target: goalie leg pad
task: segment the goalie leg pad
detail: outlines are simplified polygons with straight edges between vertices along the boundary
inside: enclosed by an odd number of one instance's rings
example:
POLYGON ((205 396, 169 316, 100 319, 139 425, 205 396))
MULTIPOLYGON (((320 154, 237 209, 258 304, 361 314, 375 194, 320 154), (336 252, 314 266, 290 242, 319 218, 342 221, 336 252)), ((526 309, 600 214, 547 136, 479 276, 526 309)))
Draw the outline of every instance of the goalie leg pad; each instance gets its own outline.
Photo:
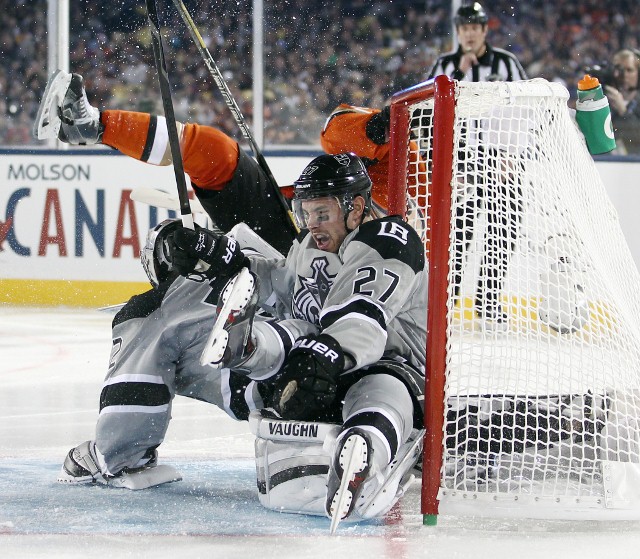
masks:
POLYGON ((314 422, 287 421, 266 416, 266 412, 254 411, 249 418, 250 428, 256 436, 255 446, 257 479, 260 503, 268 509, 284 512, 325 516, 326 487, 329 465, 333 455, 331 448, 340 429, 338 425, 314 422))

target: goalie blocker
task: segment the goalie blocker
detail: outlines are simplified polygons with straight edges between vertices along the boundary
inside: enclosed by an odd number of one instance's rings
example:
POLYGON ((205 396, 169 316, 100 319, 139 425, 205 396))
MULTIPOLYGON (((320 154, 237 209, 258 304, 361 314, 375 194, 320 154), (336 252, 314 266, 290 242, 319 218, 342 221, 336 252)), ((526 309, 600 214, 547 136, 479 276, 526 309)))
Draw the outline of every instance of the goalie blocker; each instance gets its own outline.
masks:
MULTIPOLYGON (((257 410, 250 413, 249 423, 252 433, 256 436, 255 447, 257 482, 260 503, 268 509, 283 512, 326 516, 327 478, 341 426, 327 423, 294 421, 278 419, 267 410, 257 410)), ((378 477, 372 489, 365 502, 345 522, 360 520, 385 515, 401 497, 415 479, 412 471, 421 453, 424 431, 414 430, 407 442, 398 451, 396 457, 378 477)))

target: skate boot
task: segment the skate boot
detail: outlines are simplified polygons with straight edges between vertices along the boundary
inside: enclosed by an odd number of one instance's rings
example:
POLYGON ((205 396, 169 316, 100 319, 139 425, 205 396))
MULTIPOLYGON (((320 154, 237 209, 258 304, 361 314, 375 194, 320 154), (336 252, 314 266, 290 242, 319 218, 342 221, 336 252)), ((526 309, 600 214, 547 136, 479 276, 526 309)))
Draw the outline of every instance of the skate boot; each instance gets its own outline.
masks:
POLYGON ((409 437, 399 448, 394 458, 385 466, 376 463, 374 450, 371 437, 362 429, 355 427, 347 430, 340 440, 329 474, 327 485, 326 511, 331 520, 330 530, 332 535, 342 520, 360 521, 385 515, 406 492, 416 479, 415 466, 422 454, 424 430, 414 429, 409 437))
POLYGON ((222 290, 218 303, 217 318, 202 354, 200 362, 203 366, 209 364, 215 367, 242 370, 242 366, 251 356, 255 350, 255 344, 252 335, 252 327, 258 301, 259 289, 258 277, 244 267, 240 272, 230 279, 222 290))
POLYGON ((133 490, 139 490, 163 484, 181 480, 181 475, 174 467, 167 465, 157 465, 157 450, 149 449, 134 467, 126 468, 114 475, 103 473, 107 468, 99 457, 94 441, 87 441, 70 450, 64 462, 57 479, 58 482, 73 484, 101 484, 133 490))
POLYGON ((372 473, 373 455, 373 450, 370 437, 365 431, 357 428, 351 428, 343 436, 334 454, 333 462, 328 475, 327 490, 326 511, 331 520, 331 533, 333 534, 340 521, 351 515, 361 495, 365 482, 372 473))
POLYGON ((82 77, 78 74, 70 74, 58 69, 49 79, 34 123, 33 132, 34 137, 41 140, 55 138, 73 145, 88 145, 100 143, 105 128, 100 122, 100 113, 98 109, 90 105, 87 98, 82 77))
POLYGON ((87 441, 76 447, 71 449, 66 457, 57 479, 58 482, 75 484, 92 483, 108 483, 105 477, 101 472, 94 441, 87 441))

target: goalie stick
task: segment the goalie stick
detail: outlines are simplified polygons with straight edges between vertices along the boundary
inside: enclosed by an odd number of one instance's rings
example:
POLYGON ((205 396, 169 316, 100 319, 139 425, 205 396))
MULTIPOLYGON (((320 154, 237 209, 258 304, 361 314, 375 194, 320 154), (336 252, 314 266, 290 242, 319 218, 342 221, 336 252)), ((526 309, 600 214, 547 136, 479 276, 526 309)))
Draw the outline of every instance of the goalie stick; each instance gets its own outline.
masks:
POLYGON ((250 145, 257 162, 266 176, 272 192, 285 211, 289 218, 287 225, 295 237, 299 232, 291 211, 277 183, 240 110, 226 83, 224 78, 208 49, 187 9, 181 0, 172 0, 184 22, 215 83, 241 132, 250 145))
POLYGON ((180 151, 179 140, 171 95, 171 91, 168 76, 160 31, 160 25, 157 10, 156 0, 145 0, 149 24, 151 30, 154 59, 157 70, 163 106, 166 122, 177 188, 182 222, 184 227, 194 230, 194 223, 188 196, 182 157, 180 151))

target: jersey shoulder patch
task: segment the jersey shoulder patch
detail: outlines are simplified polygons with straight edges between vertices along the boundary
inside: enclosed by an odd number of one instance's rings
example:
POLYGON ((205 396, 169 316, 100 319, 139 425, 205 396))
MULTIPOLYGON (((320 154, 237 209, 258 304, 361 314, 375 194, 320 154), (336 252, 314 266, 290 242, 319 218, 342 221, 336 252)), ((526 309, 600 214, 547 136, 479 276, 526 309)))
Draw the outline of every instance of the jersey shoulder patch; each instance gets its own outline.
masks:
POLYGON ((361 225, 353 240, 361 242, 378 252, 385 259, 396 259, 408 265, 417 273, 424 268, 425 258, 425 248, 420 238, 413 228, 397 216, 390 216, 367 222, 361 225))

